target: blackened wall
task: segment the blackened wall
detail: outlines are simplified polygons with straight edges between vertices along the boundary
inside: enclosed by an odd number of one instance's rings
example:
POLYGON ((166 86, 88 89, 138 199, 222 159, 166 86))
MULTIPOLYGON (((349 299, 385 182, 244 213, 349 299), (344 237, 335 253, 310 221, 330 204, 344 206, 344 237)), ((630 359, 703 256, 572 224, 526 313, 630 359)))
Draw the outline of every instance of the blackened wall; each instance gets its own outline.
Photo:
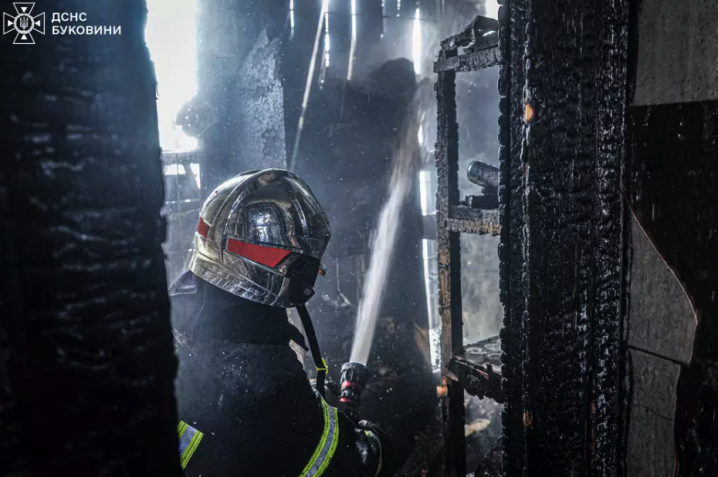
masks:
POLYGON ((633 54, 629 117, 629 152, 624 184, 631 207, 632 253, 630 268, 630 308, 627 340, 630 351, 632 384, 631 417, 627 462, 630 476, 715 475, 718 471, 718 437, 715 416, 718 392, 715 344, 718 340, 715 292, 718 286, 715 269, 718 222, 718 191, 716 107, 718 96, 718 69, 713 59, 718 53, 718 5, 709 1, 644 0, 634 3, 632 46, 633 54))
MULTIPOLYGON (((72 475, 76 476, 181 475, 178 456, 177 417, 172 385, 176 371, 161 243, 165 234, 165 225, 159 214, 164 199, 155 97, 155 77, 144 40, 145 0, 129 0, 106 2, 69 0, 53 2, 54 12, 84 12, 94 25, 121 25, 121 36, 53 36, 34 33, 36 45, 14 46, 10 35, 0 39, 0 141, 3 145, 0 174, 0 336, 2 361, 0 379, 0 464, 4 475, 72 475)), ((43 21, 51 21, 50 10, 43 21)))
MULTIPOLYGON (((676 302, 669 302, 675 295, 659 295, 661 288, 651 288, 653 306, 663 307, 665 312, 646 318, 642 313, 645 303, 633 300, 630 319, 634 323, 649 319, 659 338, 651 340, 652 345, 669 339, 675 347, 655 350, 638 348, 637 337, 628 335, 632 349, 634 390, 631 449, 640 453, 629 456, 639 461, 663 452, 647 453, 646 444, 652 442, 655 450, 669 451, 675 446, 679 475, 711 475, 718 471, 718 461, 715 453, 718 437, 714 417, 718 407, 718 369, 714 364, 718 355, 718 306, 715 300, 717 273, 711 264, 718 263, 715 233, 718 226, 718 167, 715 162, 718 151, 718 102, 631 108, 631 144, 629 170, 631 205, 640 227, 634 229, 634 244, 649 239, 662 257, 676 275, 666 275, 672 287, 680 279, 687 293, 676 302), (695 341, 690 345, 691 332, 695 332, 695 341), (689 308, 692 300, 696 314, 689 308), (676 303, 686 303, 679 310, 676 303), (667 315, 669 320, 656 319, 667 315), (669 446, 674 434, 675 444, 669 446)), ((653 280, 640 274, 652 261, 640 261, 651 248, 639 246, 634 248, 635 280, 653 280)), ((637 475, 674 475, 674 459, 668 459, 659 469, 638 471, 637 475)))

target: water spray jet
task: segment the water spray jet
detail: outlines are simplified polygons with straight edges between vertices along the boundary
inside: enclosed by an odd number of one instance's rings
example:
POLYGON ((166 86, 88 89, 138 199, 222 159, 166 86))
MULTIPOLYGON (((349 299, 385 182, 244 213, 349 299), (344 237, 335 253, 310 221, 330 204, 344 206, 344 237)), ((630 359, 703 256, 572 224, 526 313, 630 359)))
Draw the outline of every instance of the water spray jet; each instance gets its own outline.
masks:
POLYGON ((401 222, 402 212, 418 173, 422 160, 417 139, 424 112, 429 109, 431 85, 426 79, 418 87, 408 109, 407 116, 401 131, 400 140, 393 155, 392 170, 388 186, 389 196, 380 213, 376 230, 371 243, 371 255, 370 264, 363 283, 362 296, 358 309, 355 335, 349 364, 367 364, 378 316, 384 295, 390 267, 401 222))

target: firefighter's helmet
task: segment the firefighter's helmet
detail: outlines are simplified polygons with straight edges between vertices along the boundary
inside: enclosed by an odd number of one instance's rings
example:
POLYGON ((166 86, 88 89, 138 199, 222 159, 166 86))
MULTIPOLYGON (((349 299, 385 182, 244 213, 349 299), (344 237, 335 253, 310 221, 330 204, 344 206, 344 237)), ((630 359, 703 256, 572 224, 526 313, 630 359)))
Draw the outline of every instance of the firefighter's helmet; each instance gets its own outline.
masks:
POLYGON ((194 249, 189 268, 198 277, 230 293, 252 301, 268 305, 287 308, 301 305, 314 295, 314 286, 317 276, 322 270, 321 261, 331 236, 328 217, 308 186, 292 172, 276 169, 242 173, 219 186, 209 197, 202 207, 194 242, 194 249))

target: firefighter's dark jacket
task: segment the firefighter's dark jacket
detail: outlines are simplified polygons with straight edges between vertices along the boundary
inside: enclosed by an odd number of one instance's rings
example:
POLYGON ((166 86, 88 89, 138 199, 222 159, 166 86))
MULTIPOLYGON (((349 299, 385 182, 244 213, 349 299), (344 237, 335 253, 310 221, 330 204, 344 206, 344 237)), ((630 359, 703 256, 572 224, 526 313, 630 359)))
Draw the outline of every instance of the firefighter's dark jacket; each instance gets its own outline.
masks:
MULTIPOLYGON (((300 332, 289 323, 285 309, 262 305, 230 294, 186 272, 171 287, 175 341, 180 364, 176 387, 180 420, 204 434, 185 470, 186 477, 213 477, 234 476, 301 477, 322 438, 325 422, 321 398, 315 393, 297 356, 288 343, 292 340, 304 346, 304 340, 300 332)), ((322 475, 326 477, 374 477, 382 466, 381 442, 355 426, 342 412, 338 412, 338 443, 332 459, 322 475)))

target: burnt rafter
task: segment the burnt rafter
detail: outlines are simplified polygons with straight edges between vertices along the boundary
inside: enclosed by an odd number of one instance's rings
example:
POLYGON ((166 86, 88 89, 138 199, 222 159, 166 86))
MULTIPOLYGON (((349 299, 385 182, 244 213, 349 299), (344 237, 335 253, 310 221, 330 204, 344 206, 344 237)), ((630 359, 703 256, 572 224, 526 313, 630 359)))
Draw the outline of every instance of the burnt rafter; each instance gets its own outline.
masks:
POLYGON ((463 205, 458 205, 450 207, 450 217, 444 221, 445 227, 454 232, 477 234, 482 235, 486 234, 497 235, 500 233, 499 212, 495 209, 481 209, 470 207, 463 205))
POLYGON ((498 47, 491 47, 489 48, 437 61, 434 66, 434 72, 451 71, 462 72, 475 71, 481 69, 499 65, 504 61, 498 47))
MULTIPOLYGON (((452 231, 444 225, 449 215, 450 206, 459 202, 458 176, 458 125, 456 121, 456 100, 455 71, 441 72, 436 86, 437 100, 437 121, 438 127, 436 149, 437 183, 439 192, 437 196, 437 237, 439 284, 439 312, 441 319, 441 359, 446 367, 454 354, 461 351, 462 343, 461 319, 460 237, 458 232, 452 231)), ((442 400, 442 407, 445 418, 445 465, 448 477, 465 476, 464 417, 463 388, 459 382, 450 381, 449 386, 449 395, 442 400)))
POLYGON ((499 21, 481 16, 477 16, 462 32, 441 42, 441 49, 438 61, 434 65, 434 72, 437 73, 446 71, 463 72, 475 71, 493 66, 499 65, 503 63, 502 53, 498 46, 499 36, 499 21))
POLYGON ((495 46, 497 42, 497 36, 499 27, 499 23, 497 20, 481 16, 477 16, 464 30, 458 34, 443 40, 440 45, 443 51, 447 51, 456 50, 461 47, 465 48, 467 52, 476 51, 489 46, 495 46))

